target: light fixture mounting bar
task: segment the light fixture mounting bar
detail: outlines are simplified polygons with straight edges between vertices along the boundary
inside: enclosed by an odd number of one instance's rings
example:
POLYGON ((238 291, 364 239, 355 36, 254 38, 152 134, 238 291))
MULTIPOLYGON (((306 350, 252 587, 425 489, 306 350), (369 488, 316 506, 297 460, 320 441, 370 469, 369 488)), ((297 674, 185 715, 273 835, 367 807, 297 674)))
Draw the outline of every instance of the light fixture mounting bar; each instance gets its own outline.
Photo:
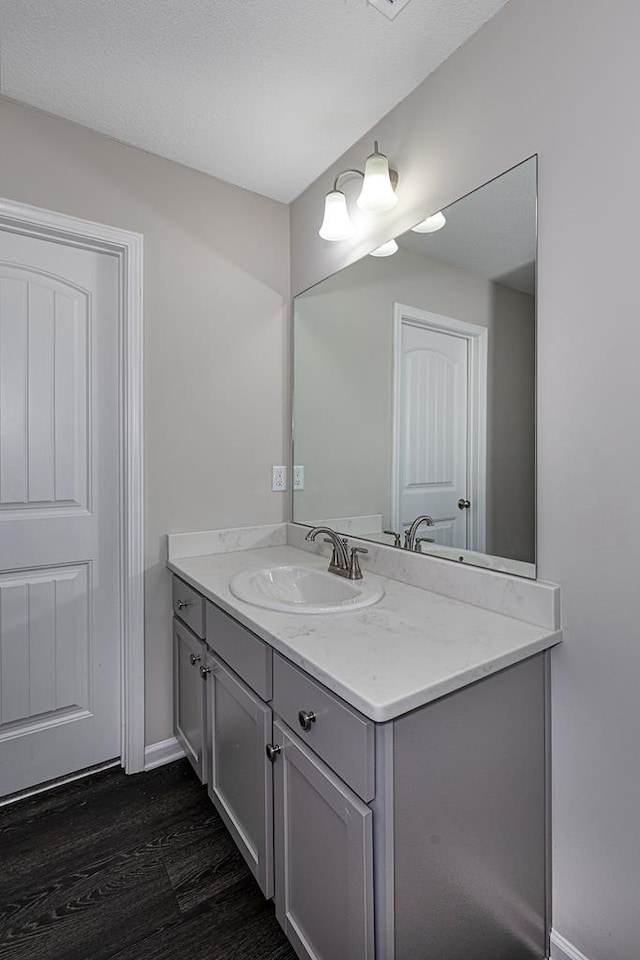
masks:
POLYGON ((362 171, 355 169, 348 169, 339 172, 335 178, 333 188, 334 192, 339 189, 339 185, 343 178, 350 178, 354 176, 358 176, 364 179, 364 174, 362 171))

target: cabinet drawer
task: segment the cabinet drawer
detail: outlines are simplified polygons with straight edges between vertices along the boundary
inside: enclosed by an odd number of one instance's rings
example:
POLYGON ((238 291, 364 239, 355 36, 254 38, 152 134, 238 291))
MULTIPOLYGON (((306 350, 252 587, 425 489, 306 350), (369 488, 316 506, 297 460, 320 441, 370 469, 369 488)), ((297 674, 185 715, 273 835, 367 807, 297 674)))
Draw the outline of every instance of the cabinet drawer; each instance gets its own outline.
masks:
POLYGON ((272 651, 269 646, 213 604, 207 600, 206 605, 206 641, 210 648, 217 654, 237 673, 239 677, 265 701, 270 701, 272 696, 272 651))
POLYGON ((198 637, 205 639, 204 599, 200 594, 178 577, 173 576, 173 608, 174 614, 187 624, 198 637))
POLYGON ((273 673, 273 710, 366 802, 372 800, 375 794, 374 779, 374 747, 375 725, 278 654, 274 654, 273 673), (303 714, 312 714, 316 719, 305 723, 303 714))

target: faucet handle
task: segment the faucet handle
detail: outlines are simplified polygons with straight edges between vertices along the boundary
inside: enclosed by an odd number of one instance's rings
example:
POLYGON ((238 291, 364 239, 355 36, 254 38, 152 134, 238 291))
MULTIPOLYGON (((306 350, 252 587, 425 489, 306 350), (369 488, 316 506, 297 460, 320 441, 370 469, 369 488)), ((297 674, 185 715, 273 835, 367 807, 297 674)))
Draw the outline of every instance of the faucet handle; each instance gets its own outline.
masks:
POLYGON ((352 547, 350 551, 349 579, 356 580, 362 579, 362 573, 358 557, 358 553, 366 554, 369 552, 367 548, 357 547, 352 547))
POLYGON ((394 537, 394 541, 393 546, 396 547, 401 547, 401 538, 399 533, 395 531, 391 530, 383 530, 384 534, 394 537))
POLYGON ((436 542, 434 538, 424 537, 422 538, 417 538, 415 545, 415 552, 422 553, 422 543, 434 543, 436 542))

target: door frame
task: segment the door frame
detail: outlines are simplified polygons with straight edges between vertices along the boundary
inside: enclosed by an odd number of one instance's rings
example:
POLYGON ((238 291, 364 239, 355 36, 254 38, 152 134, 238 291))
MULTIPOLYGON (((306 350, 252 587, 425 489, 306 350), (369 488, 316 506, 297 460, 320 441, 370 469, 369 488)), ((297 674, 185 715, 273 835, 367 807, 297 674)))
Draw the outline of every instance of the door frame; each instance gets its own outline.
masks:
POLYGON ((120 321, 119 368, 120 421, 119 425, 121 510, 119 543, 121 608, 120 612, 121 634, 120 682, 121 690, 121 764, 127 774, 143 771, 145 734, 144 645, 143 459, 143 235, 7 199, 0 198, 0 229, 41 239, 58 240, 68 245, 115 256, 118 262, 120 321))
POLYGON ((394 530, 399 529, 400 460, 399 454, 400 432, 400 413, 401 333, 403 322, 468 340, 468 422, 467 494, 475 508, 468 519, 468 549, 485 553, 486 543, 486 480, 488 328, 483 326, 399 303, 394 303, 393 322, 393 356, 392 383, 393 399, 391 476, 391 525, 394 530))

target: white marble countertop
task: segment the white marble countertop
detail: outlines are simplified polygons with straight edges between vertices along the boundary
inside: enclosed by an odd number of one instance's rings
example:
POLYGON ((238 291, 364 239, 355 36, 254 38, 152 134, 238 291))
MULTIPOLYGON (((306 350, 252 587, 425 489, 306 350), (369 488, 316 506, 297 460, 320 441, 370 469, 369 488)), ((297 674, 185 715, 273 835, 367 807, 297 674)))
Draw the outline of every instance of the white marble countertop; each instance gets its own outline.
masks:
POLYGON ((387 721, 553 646, 561 640, 561 632, 508 617, 410 585, 366 572, 365 577, 383 583, 385 597, 373 606, 342 614, 310 615, 275 612, 237 600, 229 591, 229 581, 238 571, 280 564, 299 564, 326 570, 327 559, 290 546, 271 546, 266 548, 169 560, 170 569, 278 651, 376 723, 387 721))

